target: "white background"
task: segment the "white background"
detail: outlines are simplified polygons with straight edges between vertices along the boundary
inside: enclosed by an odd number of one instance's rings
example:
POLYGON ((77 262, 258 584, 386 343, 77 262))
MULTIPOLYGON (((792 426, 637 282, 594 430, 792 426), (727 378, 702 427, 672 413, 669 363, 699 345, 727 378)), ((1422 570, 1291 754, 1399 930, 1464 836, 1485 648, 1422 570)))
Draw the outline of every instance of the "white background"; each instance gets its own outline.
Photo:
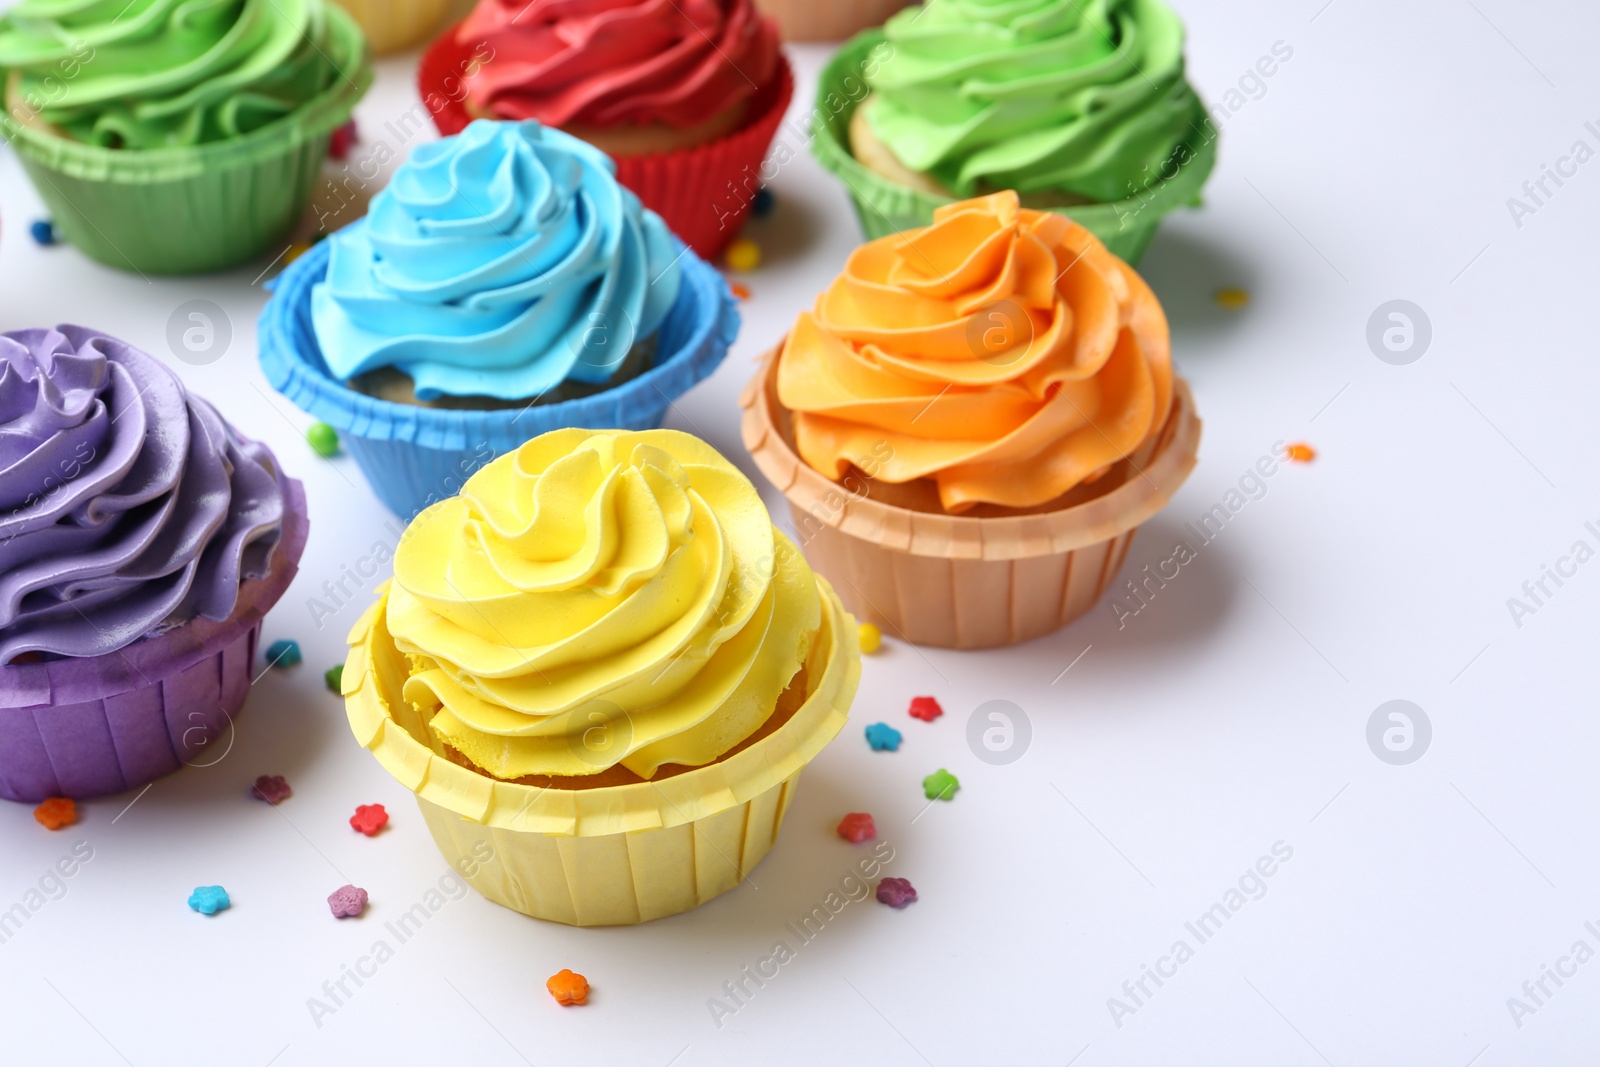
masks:
MULTIPOLYGON (((1594 1062, 1600 962, 1590 962, 1517 1026, 1506 1002, 1600 923, 1595 647, 1600 561, 1587 564, 1518 628, 1505 603, 1600 520, 1594 445, 1597 161, 1516 226, 1505 202, 1580 139, 1600 150, 1593 6, 1504 0, 1189 0, 1192 80, 1213 104, 1281 40, 1294 54, 1227 122, 1205 209, 1169 219, 1144 264, 1172 319, 1175 355, 1206 419, 1200 466, 1170 509, 1140 533, 1128 569, 1166 558, 1182 524, 1215 504, 1276 441, 1309 441, 1319 458, 1287 468, 1124 630, 1106 605, 1063 632, 1015 649, 966 655, 893 645, 868 663, 850 727, 809 769, 778 846, 747 885, 689 914, 636 928, 580 930, 530 920, 469 895, 449 903, 319 1028, 306 1005, 447 871, 408 794, 357 745, 321 679, 368 596, 317 629, 307 606, 324 583, 394 534, 352 462, 319 460, 301 440, 308 419, 266 387, 254 356, 264 262, 215 278, 146 280, 28 240, 39 203, 8 150, 0 151, 0 329, 80 321, 159 353, 246 433, 265 439, 309 490, 314 525, 300 578, 267 621, 264 639, 297 638, 306 665, 260 679, 227 757, 130 795, 85 804, 80 825, 51 835, 20 804, 0 807, 0 910, 12 905, 79 839, 95 856, 0 952, 0 1060, 26 1064, 667 1063, 1434 1064, 1449 1066, 1594 1062), (786 931, 865 853, 831 832, 846 811, 869 811, 922 900, 904 911, 852 903, 808 946, 786 931), (209 367, 178 364, 165 344, 169 315, 189 299, 214 300, 232 320, 232 348, 209 367), (965 741, 968 715, 991 698, 1015 701, 1032 721, 1032 748, 1010 767, 980 763, 965 741), (1380 363, 1364 339, 1373 309, 1399 297, 1424 307, 1435 334, 1426 356, 1408 367, 1380 363), (1366 722, 1381 702, 1414 700, 1432 721, 1432 748, 1412 766, 1387 766, 1367 747, 1366 722), (1294 855, 1208 944, 1184 930, 1280 840, 1294 855), (719 1029, 706 1003, 782 938, 798 955, 719 1029), (1182 937, 1196 955, 1118 1027, 1107 1002, 1182 937), (335 922, 323 898, 346 881, 369 888, 374 906, 361 922, 335 922), (542 983, 565 966, 594 983, 589 1007, 559 1009, 542 983), (959 796, 926 811, 918 780, 943 765, 962 778, 959 796), (246 796, 258 773, 286 774, 296 794, 276 811, 246 796), (345 823, 357 803, 386 803, 393 828, 370 841, 345 823), (208 920, 184 905, 194 885, 226 885, 234 909, 208 920), (860 731, 880 719, 904 730, 899 753, 870 753, 860 731), (912 695, 935 694, 949 714, 930 726, 905 716, 912 695), (1215 306, 1223 286, 1253 294, 1242 312, 1215 306)), ((681 401, 668 424, 700 432, 753 472, 738 443, 736 395, 760 355, 835 272, 860 235, 841 186, 802 152, 775 179, 778 213, 749 231, 766 249, 740 340, 720 373, 681 401)), ((360 111, 367 154, 411 99, 412 57, 395 58, 360 111)), ((805 107, 824 48, 794 48, 805 107)))

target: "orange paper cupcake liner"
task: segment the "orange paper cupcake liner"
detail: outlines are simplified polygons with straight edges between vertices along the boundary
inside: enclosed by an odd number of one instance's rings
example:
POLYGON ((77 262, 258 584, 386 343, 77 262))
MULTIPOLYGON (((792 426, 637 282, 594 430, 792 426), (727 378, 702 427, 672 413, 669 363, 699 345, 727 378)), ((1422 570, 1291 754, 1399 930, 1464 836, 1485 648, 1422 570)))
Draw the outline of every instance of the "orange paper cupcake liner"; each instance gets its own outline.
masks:
POLYGON ((854 493, 805 464, 795 449, 789 415, 775 397, 778 347, 765 356, 761 370, 741 395, 743 442, 764 474, 787 496, 796 526, 796 540, 816 570, 830 579, 850 612, 913 644, 964 649, 995 647, 1023 642, 1055 631, 1090 610, 1102 598, 1125 559, 1138 526, 1164 507, 1195 466, 1202 427, 1186 384, 1175 378, 1173 407, 1160 433, 1124 463, 1132 468, 1118 486, 1091 500, 1051 512, 999 517, 954 516, 903 509, 854 493))

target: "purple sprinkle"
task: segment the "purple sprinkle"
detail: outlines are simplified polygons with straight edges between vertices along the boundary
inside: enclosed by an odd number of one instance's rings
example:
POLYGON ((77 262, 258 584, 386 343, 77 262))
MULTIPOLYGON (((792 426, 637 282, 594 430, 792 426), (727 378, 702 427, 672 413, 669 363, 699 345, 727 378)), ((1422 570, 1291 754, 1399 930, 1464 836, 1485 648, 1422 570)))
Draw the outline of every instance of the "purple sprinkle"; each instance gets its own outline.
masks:
POLYGON ((263 775, 256 780, 252 788, 252 796, 269 804, 275 806, 292 795, 292 790, 283 776, 263 775))
POLYGON ((368 904, 369 896, 367 890, 351 885, 346 885, 337 890, 328 897, 328 904, 333 915, 337 918, 345 918, 360 917, 368 904))
POLYGON ((879 883, 876 893, 876 900, 900 910, 918 899, 917 891, 907 879, 902 878, 886 877, 879 883))

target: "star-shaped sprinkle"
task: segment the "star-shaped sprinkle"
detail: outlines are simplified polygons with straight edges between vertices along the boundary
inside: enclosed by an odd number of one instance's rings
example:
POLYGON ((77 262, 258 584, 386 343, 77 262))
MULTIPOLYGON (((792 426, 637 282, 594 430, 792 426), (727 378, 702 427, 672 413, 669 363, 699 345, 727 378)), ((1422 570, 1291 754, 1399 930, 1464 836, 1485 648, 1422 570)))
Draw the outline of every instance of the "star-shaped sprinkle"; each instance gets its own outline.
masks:
POLYGON ((564 1006, 585 1005, 590 988, 589 984, 584 976, 568 969, 564 969, 547 980, 547 989, 557 1002, 564 1006))
POLYGON ((251 795, 257 799, 275 806, 292 795, 292 790, 284 777, 275 775, 262 775, 255 780, 251 790, 251 795))
POLYGON ((285 669, 299 665, 302 661, 302 654, 298 643, 292 640, 284 639, 272 643, 265 652, 269 667, 285 669))
POLYGON ((204 886, 195 888, 188 900, 188 904, 192 910, 208 916, 212 916, 229 908, 232 904, 228 894, 222 886, 204 886))
POLYGON ((935 698, 927 696, 919 696, 912 699, 909 710, 911 717, 930 722, 943 715, 943 710, 935 698))
POLYGON ((332 914, 337 918, 357 918, 362 915, 369 902, 369 895, 366 890, 352 885, 346 885, 334 891, 327 899, 332 914))
POLYGON ((886 877, 879 884, 876 891, 876 900, 897 909, 902 909, 908 905, 917 901, 918 897, 917 891, 906 878, 886 877))
POLYGON ((841 820, 836 829, 837 834, 846 840, 857 844, 875 837, 876 833, 873 817, 868 813, 849 813, 841 820))
POLYGON ((875 751, 897 751, 903 736, 901 732, 884 723, 876 723, 865 727, 865 735, 871 749, 875 751))
POLYGON ((56 797, 47 799, 36 807, 34 814, 35 820, 50 831, 57 831, 77 822, 77 814, 75 802, 71 798, 56 797))
POLYGON ((352 828, 369 837, 376 836, 388 822, 389 816, 382 803, 370 805, 360 805, 349 821, 352 828))
POLYGON ((960 786, 959 780, 946 769, 941 768, 923 779, 922 784, 925 795, 929 800, 941 799, 946 801, 951 800, 960 786))

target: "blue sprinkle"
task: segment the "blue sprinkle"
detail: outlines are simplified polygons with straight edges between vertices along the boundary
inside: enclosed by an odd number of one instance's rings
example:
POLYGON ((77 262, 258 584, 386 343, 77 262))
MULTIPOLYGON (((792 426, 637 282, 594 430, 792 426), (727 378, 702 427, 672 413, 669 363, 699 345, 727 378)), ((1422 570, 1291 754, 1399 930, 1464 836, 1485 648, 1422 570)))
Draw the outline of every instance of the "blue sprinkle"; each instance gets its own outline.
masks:
POLYGON ((30 227, 30 233, 34 241, 41 246, 50 246, 58 243, 53 223, 47 219, 33 222, 30 227))
POLYGON ((299 665, 302 661, 302 656, 300 648, 297 642, 292 640, 280 640, 271 644, 267 650, 266 654, 269 666, 280 668, 286 668, 299 665))
POLYGON ((877 751, 897 751, 903 736, 901 732, 884 723, 876 723, 866 727, 865 736, 872 750, 877 751))
POLYGON ((188 899, 188 903, 192 910, 208 916, 212 916, 231 907, 231 901, 225 889, 220 886, 204 886, 196 888, 188 899))
POLYGON ((752 209, 755 216, 759 218, 763 218, 771 214, 775 206, 775 197, 767 187, 763 186, 757 192, 754 199, 752 209))

